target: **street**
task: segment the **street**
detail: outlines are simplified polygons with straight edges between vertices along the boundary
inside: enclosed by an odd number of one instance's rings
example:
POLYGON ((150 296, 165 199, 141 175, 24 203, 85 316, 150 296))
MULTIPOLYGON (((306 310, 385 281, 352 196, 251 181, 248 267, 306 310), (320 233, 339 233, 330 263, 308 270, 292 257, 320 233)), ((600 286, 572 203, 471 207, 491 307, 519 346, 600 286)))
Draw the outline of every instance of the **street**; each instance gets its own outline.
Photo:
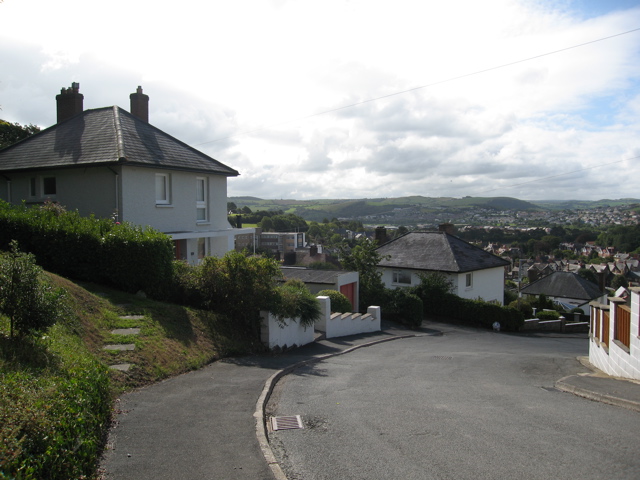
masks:
POLYGON ((277 416, 301 415, 305 429, 270 432, 271 446, 289 480, 412 479, 594 479, 598 478, 637 479, 640 471, 637 438, 640 427, 640 415, 625 409, 587 400, 555 389, 554 382, 565 376, 588 371, 575 357, 588 355, 586 338, 554 336, 541 337, 512 335, 439 324, 443 336, 425 336, 378 344, 300 368, 281 379, 273 393, 267 412, 277 416))

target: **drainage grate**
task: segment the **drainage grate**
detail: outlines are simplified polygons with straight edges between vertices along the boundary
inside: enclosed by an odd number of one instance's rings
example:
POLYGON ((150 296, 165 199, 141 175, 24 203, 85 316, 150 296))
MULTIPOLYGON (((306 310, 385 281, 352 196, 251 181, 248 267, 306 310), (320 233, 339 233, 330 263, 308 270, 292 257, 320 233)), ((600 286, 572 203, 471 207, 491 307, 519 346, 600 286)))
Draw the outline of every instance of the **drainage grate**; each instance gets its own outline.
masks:
POLYGON ((433 356, 432 358, 439 360, 452 360, 452 357, 450 356, 433 356))
POLYGON ((300 415, 295 415, 293 416, 271 417, 271 426, 273 431, 281 430, 296 429, 304 429, 300 415))

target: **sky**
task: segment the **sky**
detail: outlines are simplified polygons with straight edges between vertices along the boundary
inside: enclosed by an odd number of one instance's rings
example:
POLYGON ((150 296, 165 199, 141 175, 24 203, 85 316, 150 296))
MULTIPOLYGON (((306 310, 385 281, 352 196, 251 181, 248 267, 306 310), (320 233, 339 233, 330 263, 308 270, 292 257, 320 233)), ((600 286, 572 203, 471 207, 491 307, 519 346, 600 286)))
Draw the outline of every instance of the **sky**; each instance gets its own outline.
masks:
POLYGON ((409 0, 184 0, 180 2, 160 0, 3 0, 0 7, 0 119, 47 128, 56 122, 55 94, 78 81, 86 109, 117 105, 129 111, 129 96, 139 85, 150 98, 149 123, 240 172, 228 181, 228 196, 253 196, 268 199, 334 199, 396 197, 414 195, 430 197, 507 196, 527 200, 640 198, 640 1, 608 0, 451 0, 444 2, 409 0))

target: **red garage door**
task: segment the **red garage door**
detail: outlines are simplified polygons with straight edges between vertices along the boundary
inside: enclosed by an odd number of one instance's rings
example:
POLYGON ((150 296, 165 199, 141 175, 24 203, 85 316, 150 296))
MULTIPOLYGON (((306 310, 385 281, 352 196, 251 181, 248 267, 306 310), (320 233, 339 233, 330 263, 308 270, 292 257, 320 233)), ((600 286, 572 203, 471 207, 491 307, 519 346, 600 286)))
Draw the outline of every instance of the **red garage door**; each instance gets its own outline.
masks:
POLYGON ((341 293, 347 297, 351 303, 353 309, 355 305, 356 284, 354 281, 353 283, 347 284, 340 286, 340 293, 341 293))

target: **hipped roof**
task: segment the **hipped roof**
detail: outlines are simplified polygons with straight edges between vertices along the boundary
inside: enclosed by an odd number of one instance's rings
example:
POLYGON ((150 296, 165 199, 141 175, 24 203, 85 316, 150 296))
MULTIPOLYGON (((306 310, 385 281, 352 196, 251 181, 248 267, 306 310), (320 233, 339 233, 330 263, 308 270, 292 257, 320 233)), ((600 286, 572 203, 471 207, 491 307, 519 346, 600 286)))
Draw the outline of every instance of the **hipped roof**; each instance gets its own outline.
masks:
POLYGON ((445 232, 411 232, 379 247, 376 251, 385 258, 379 263, 379 267, 392 268, 400 268, 453 273, 460 273, 507 266, 510 262, 445 232))
POLYGON ((117 106, 87 110, 63 122, 57 124, 0 151, 0 172, 96 166, 125 165, 189 171, 229 176, 238 176, 238 172, 131 114, 117 106))
POLYGON ((603 295, 597 285, 572 272, 555 272, 538 280, 523 288, 521 293, 532 295, 539 295, 543 294, 548 296, 578 299, 588 301, 595 299, 603 295))

